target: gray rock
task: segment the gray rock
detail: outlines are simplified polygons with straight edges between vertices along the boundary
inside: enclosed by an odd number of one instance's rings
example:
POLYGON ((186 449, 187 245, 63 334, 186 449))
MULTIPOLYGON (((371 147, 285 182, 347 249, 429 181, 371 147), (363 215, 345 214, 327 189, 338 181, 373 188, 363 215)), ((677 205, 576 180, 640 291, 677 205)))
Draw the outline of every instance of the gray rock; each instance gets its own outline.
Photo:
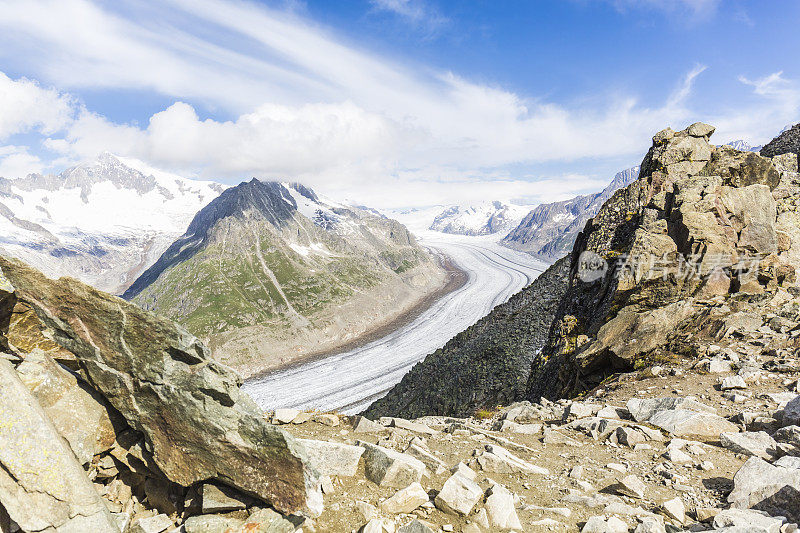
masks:
POLYGON ((680 497, 676 497, 663 503, 662 506, 663 511, 666 516, 675 520, 682 524, 686 521, 685 509, 685 505, 680 497))
POLYGON ((714 518, 713 523, 714 529, 720 529, 728 527, 738 527, 747 528, 751 530, 757 529, 766 533, 780 533, 781 527, 786 521, 771 517, 766 513, 748 509, 740 509, 732 508, 720 511, 714 518))
POLYGON ((254 511, 247 519, 242 526, 241 533, 292 533, 298 529, 295 524, 272 509, 266 508, 254 511))
POLYGON ((543 428, 542 424, 521 424, 507 420, 501 420, 496 429, 501 432, 508 432, 522 434, 535 435, 541 433, 543 428))
POLYGON ((616 432, 617 443, 633 448, 636 444, 645 442, 647 439, 643 433, 633 428, 627 427, 618 427, 616 432))
POLYGON ((649 418, 648 422, 678 437, 692 437, 700 439, 717 441, 721 432, 738 432, 738 427, 734 424, 719 416, 712 414, 681 409, 658 411, 649 418))
POLYGON ((95 533, 119 533, 116 523, 66 442, 61 437, 37 401, 21 381, 8 361, 0 358, 0 467, 0 500, 11 518, 25 531, 53 531, 57 533, 74 533, 88 531, 95 533))
POLYGON ((504 448, 493 444, 487 444, 484 451, 476 456, 475 460, 482 470, 487 472, 504 473, 511 473, 515 472, 546 475, 550 473, 547 469, 534 465, 516 456, 504 448))
POLYGON ((477 475, 475 471, 468 466, 462 462, 459 462, 450 469, 450 473, 460 475, 470 480, 475 481, 477 475))
POLYGON ((657 412, 662 411, 680 409, 696 412, 716 414, 716 409, 701 403, 692 398, 674 397, 663 397, 650 399, 632 398, 627 402, 626 407, 633 418, 638 422, 646 422, 657 412))
POLYGON ((514 494, 500 484, 495 484, 487 490, 487 496, 485 506, 490 524, 495 528, 504 529, 523 529, 514 505, 514 494))
POLYGON ((419 520, 415 520, 407 524, 398 528, 397 533, 434 533, 434 530, 427 525, 423 523, 419 520))
POLYGON ((140 519, 133 524, 131 528, 131 533, 161 533, 174 526, 174 524, 168 516, 164 514, 160 514, 155 516, 140 519))
POLYGON ((720 390, 746 389, 747 385, 743 377, 736 375, 738 376, 730 376, 723 379, 720 385, 720 390))
POLYGON ((191 517, 186 520, 183 526, 186 533, 222 533, 230 531, 237 531, 243 526, 244 522, 238 519, 214 515, 201 515, 191 517))
POLYGON ((447 467, 441 460, 434 456, 431 452, 412 442, 404 452, 405 453, 421 461, 433 473, 438 475, 446 471, 447 467))
POLYGON ((562 421, 567 422, 581 418, 587 418, 585 417, 595 416, 602 407, 602 405, 582 402, 572 402, 565 409, 562 421))
POLYGON ((711 136, 715 131, 715 127, 701 122, 698 122, 693 124, 688 127, 687 132, 690 136, 695 137, 700 137, 707 138, 711 136))
POLYGON ((26 355, 24 360, 16 369, 20 380, 28 387, 58 431, 67 441, 81 464, 89 463, 94 456, 111 449, 116 436, 107 402, 91 388, 78 381, 76 377, 62 367, 49 355, 37 347, 30 353, 26 355))
POLYGON ((423 504, 429 501, 428 495, 419 482, 414 482, 405 488, 397 492, 389 498, 383 501, 380 505, 381 510, 387 513, 396 514, 402 513, 409 514, 423 504))
POLYGON ((633 533, 666 533, 666 531, 663 522, 657 518, 653 517, 643 517, 640 524, 638 524, 633 533))
POLYGON ((709 373, 728 373, 733 371, 733 367, 731 361, 730 361, 715 357, 709 360, 702 361, 700 365, 701 370, 703 370, 709 373))
POLYGON ((628 475, 620 480, 616 488, 616 492, 619 494, 640 499, 644 497, 646 486, 636 475, 628 475))
POLYGON ((790 425, 781 428, 776 431, 773 437, 779 442, 790 444, 796 447, 800 448, 800 426, 794 425, 790 425))
POLYGON ((87 381, 121 414, 132 428, 143 434, 155 464, 169 480, 184 486, 215 479, 258 497, 281 512, 290 513, 304 511, 315 516, 321 512, 322 502, 316 474, 304 464, 304 453, 293 437, 266 422, 261 411, 247 395, 240 391, 241 378, 229 368, 214 360, 205 345, 181 327, 123 300, 98 291, 71 278, 51 280, 20 262, 0 257, 0 268, 16 290, 11 299, 34 310, 41 329, 14 329, 14 336, 28 335, 31 342, 48 337, 75 356, 87 381))
POLYGON ((312 416, 311 419, 314 422, 330 427, 337 427, 340 423, 339 417, 335 414, 331 413, 317 413, 312 416))
POLYGON ((459 474, 454 474, 446 481, 441 490, 434 500, 436 507, 445 512, 458 515, 467 516, 482 497, 484 492, 474 481, 459 474))
POLYGON ((720 433, 720 442, 723 447, 733 452, 748 455, 760 457, 763 459, 773 459, 778 455, 777 450, 777 442, 765 432, 759 431, 760 432, 724 433, 720 433))
POLYGON ((789 469, 796 469, 800 470, 800 457, 796 456, 785 456, 780 458, 773 463, 776 466, 780 466, 789 469))
POLYGON ((297 439, 305 448, 309 464, 322 475, 331 476, 343 476, 350 477, 356 474, 361 457, 364 452, 364 447, 339 443, 307 439, 297 439))
POLYGON ((353 425, 353 431, 356 433, 373 433, 383 431, 385 430, 385 427, 365 417, 361 416, 357 416, 354 420, 353 425))
POLYGON ((287 424, 291 423, 299 416, 301 412, 299 409, 287 408, 280 408, 275 410, 272 419, 273 423, 282 424, 287 424))
POLYGON ((736 473, 733 480, 734 488, 728 498, 733 507, 741 509, 755 509, 764 511, 774 516, 784 516, 794 522, 800 521, 800 470, 787 468, 782 466, 772 465, 757 457, 751 457, 736 473))
POLYGON ((252 503, 252 499, 227 486, 210 483, 206 483, 201 486, 202 509, 203 514, 219 513, 238 510, 245 509, 252 503))
POLYGON ((425 465, 417 459, 405 454, 367 442, 357 441, 357 445, 365 449, 363 456, 365 464, 365 476, 372 482, 382 486, 388 486, 396 488, 403 488, 415 482, 419 482, 426 470, 425 465))
POLYGON ((607 519, 603 516, 593 516, 588 519, 581 530, 581 533, 627 533, 628 529, 626 524, 618 518, 613 516, 607 519))
POLYGON ((426 435, 434 435, 439 433, 423 423, 408 420, 400 418, 392 418, 391 422, 391 426, 426 435))
POLYGON ((783 410, 782 419, 781 419, 784 426, 791 425, 800 425, 800 395, 797 395, 787 402, 783 410))

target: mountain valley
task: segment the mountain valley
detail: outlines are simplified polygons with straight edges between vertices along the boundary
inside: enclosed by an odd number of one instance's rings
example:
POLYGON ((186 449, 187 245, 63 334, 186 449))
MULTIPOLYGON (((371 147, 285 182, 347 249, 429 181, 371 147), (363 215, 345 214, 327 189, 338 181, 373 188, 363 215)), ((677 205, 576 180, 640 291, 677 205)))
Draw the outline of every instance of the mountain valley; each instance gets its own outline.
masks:
POLYGON ((195 216, 184 235, 174 242, 158 260, 133 283, 123 296, 143 307, 175 320, 209 343, 217 358, 248 376, 342 347, 407 311, 448 283, 449 275, 443 267, 443 261, 422 248, 404 226, 371 210, 338 204, 321 198, 301 185, 253 180, 226 190, 195 216))

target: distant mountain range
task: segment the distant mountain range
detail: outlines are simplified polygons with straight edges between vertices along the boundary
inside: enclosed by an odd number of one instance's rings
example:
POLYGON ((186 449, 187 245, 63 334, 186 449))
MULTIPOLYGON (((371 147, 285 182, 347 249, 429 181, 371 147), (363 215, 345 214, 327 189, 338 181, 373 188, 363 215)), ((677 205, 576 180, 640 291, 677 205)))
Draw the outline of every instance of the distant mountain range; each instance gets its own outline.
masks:
POLYGON ((736 140, 725 144, 737 150, 744 151, 758 152, 762 149, 762 145, 754 146, 750 145, 747 141, 741 140, 736 140))
POLYGON ((191 222, 185 234, 173 242, 162 256, 130 286, 123 296, 141 306, 182 323, 191 332, 209 342, 217 358, 248 375, 284 364, 313 353, 328 351, 357 338, 404 312, 444 284, 447 275, 432 255, 422 248, 404 226, 370 209, 343 205, 320 197, 303 185, 253 180, 228 189, 202 209, 191 222))
POLYGON ((436 216, 429 229, 445 233, 474 236, 487 235, 508 231, 516 226, 528 211, 528 208, 496 201, 491 201, 469 206, 450 206, 436 216))
POLYGON ((606 200, 617 190, 627 185, 636 179, 639 173, 639 165, 617 173, 609 185, 602 191, 595 194, 578 196, 569 200, 544 204, 538 206, 527 214, 517 227, 512 230, 501 240, 501 244, 511 248, 530 253, 544 260, 553 261, 569 253, 579 232, 583 229, 587 221, 595 215, 606 200))
POLYGON ((226 187, 212 182, 192 180, 151 168, 141 162, 104 153, 95 161, 70 168, 57 175, 31 174, 23 178, 12 179, 0 178, 0 252, 22 259, 51 277, 72 276, 103 290, 120 294, 165 251, 172 241, 184 232, 195 213, 220 194, 226 187))

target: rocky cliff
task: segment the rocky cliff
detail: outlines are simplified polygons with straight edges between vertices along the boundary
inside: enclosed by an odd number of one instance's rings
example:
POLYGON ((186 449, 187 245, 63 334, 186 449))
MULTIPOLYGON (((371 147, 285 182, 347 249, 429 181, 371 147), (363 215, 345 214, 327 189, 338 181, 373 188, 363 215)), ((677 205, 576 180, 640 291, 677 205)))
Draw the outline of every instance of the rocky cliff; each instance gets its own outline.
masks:
POLYGON ((445 284, 447 275, 434 256, 421 247, 403 225, 367 209, 347 206, 324 200, 302 185, 253 180, 228 189, 196 215, 185 234, 173 243, 152 267, 142 274, 123 295, 143 307, 177 321, 209 344, 218 359, 248 376, 310 355, 335 349, 402 314, 445 284))
MULTIPOLYGON (((708 142, 715 128, 699 123, 677 133, 670 129, 657 133, 636 180, 613 193, 581 231, 570 256, 507 304, 496 309, 477 326, 457 336, 445 349, 426 358, 396 388, 366 411, 371 415, 402 412, 405 408, 414 414, 462 414, 504 402, 516 388, 515 380, 528 378, 527 391, 515 398, 570 397, 591 389, 610 376, 651 362, 691 353, 726 329, 714 324, 746 315, 749 306, 764 319, 776 311, 792 317, 798 267, 800 263, 800 225, 796 211, 800 195, 795 153, 788 153, 769 158, 708 142), (789 298, 788 309, 766 305, 776 293, 789 298), (505 389, 488 393, 499 380, 508 383, 505 389), (525 358, 532 358, 531 368, 524 367, 525 358), (554 276, 556 270, 567 274, 554 276)), ((783 339, 773 349, 790 350, 791 340, 783 339)))
POLYGON ((736 313, 767 313, 769 309, 759 305, 775 294, 796 290, 797 253, 800 248, 796 203, 800 196, 795 153, 770 158, 724 146, 716 147, 707 142, 715 128, 696 123, 680 133, 668 129, 658 133, 643 162, 639 180, 614 194, 579 236, 572 253, 569 286, 545 347, 535 362, 529 383, 528 397, 573 395, 594 387, 611 374, 654 360, 689 353, 706 341, 700 331, 736 313))

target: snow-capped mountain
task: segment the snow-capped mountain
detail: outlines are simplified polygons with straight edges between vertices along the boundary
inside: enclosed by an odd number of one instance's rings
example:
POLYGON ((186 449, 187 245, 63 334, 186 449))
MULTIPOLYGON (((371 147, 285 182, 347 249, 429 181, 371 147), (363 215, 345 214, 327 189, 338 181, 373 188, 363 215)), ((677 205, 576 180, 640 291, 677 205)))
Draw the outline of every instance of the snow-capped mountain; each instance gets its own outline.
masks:
POLYGON ((634 181, 639 175, 639 166, 635 166, 618 173, 604 190, 595 194, 578 196, 569 200, 539 205, 527 214, 517 227, 502 239, 501 244, 518 250, 527 252, 546 260, 554 260, 565 255, 571 250, 579 232, 583 229, 587 221, 597 213, 604 202, 617 190, 634 181))
POLYGON ((175 238, 183 233, 195 214, 224 190, 225 186, 212 182, 191 180, 152 168, 139 161, 104 153, 94 161, 70 168, 58 175, 31 174, 23 178, 12 179, 0 178, 0 252, 19 258, 52 277, 68 275, 111 293, 121 293, 148 267, 161 255, 175 238))
POLYGON ((762 147, 761 145, 755 146, 750 145, 747 141, 739 139, 725 144, 737 150, 742 151, 746 151, 759 152, 762 147))
POLYGON ((448 275, 433 255, 421 247, 403 225, 367 208, 348 206, 328 200, 299 184, 252 180, 228 189, 198 212, 184 233, 130 286, 123 297, 159 314, 178 321, 191 332, 207 341, 218 359, 248 375, 315 353, 335 349, 406 311, 444 284, 448 275))
POLYGON ((429 229, 445 233, 474 236, 491 234, 508 231, 516 226, 528 212, 528 208, 496 201, 492 201, 469 206, 452 206, 447 208, 435 217, 429 229))

